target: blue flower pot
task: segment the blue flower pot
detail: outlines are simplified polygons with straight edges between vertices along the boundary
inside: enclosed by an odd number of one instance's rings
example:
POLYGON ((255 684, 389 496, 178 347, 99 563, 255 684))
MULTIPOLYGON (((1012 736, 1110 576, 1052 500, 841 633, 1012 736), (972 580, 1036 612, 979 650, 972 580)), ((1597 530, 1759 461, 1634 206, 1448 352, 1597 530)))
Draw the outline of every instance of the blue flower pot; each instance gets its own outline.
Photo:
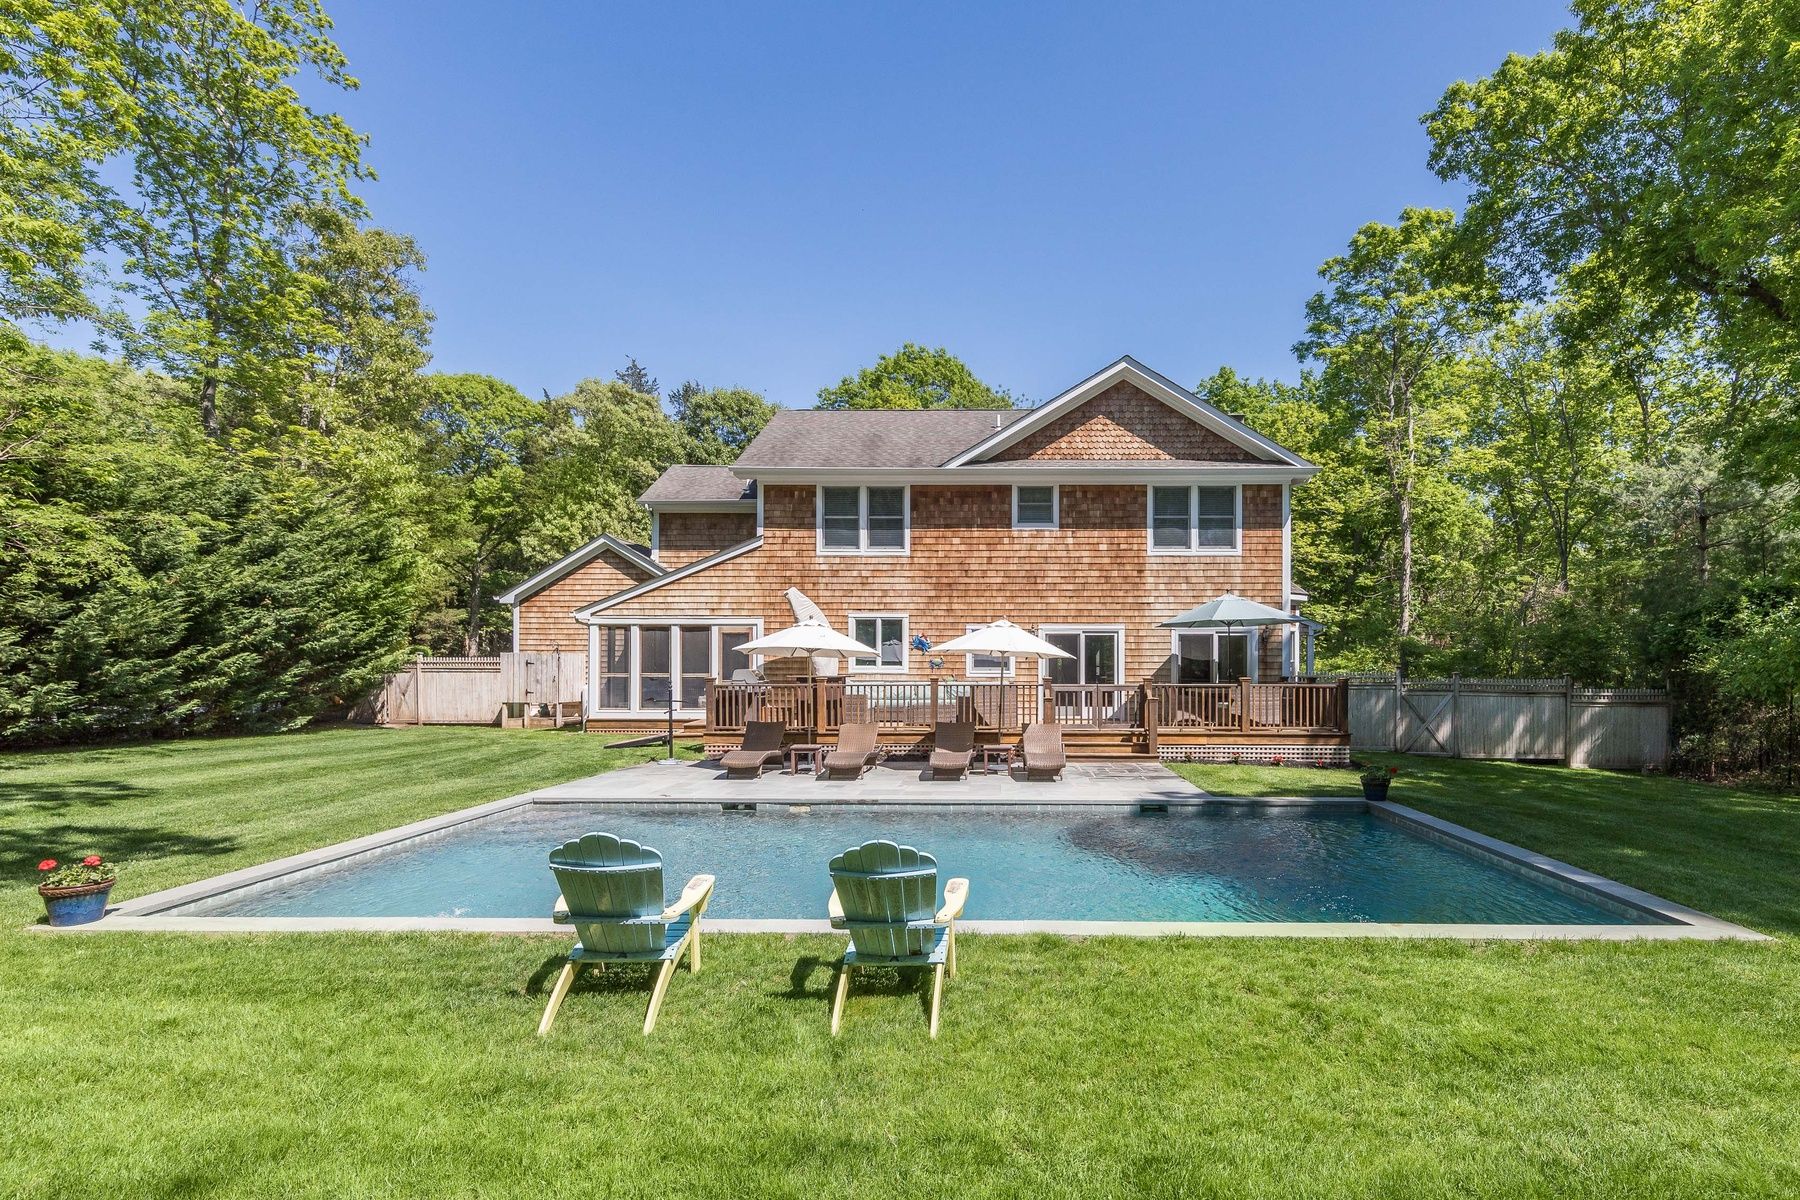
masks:
POLYGON ((110 890, 114 885, 114 880, 102 883, 77 887, 38 889, 45 903, 49 925, 58 927, 81 925, 99 920, 105 913, 110 890))
POLYGON ((1365 800, 1371 802, 1383 802, 1387 800, 1391 780, 1385 778, 1375 782, 1363 781, 1361 785, 1365 800))

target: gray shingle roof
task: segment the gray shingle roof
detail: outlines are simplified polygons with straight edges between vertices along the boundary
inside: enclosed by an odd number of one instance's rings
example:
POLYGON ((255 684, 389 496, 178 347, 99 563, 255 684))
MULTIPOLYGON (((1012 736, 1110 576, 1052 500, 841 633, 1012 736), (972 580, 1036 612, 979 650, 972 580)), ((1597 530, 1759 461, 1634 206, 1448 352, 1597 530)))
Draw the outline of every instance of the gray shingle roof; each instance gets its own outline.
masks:
POLYGON ((670 467, 639 497, 640 503, 651 504, 661 502, 733 502, 754 500, 756 483, 735 477, 729 467, 704 465, 676 465, 670 467))
POLYGON ((787 410, 779 411, 737 459, 737 467, 896 468, 938 466, 1004 426, 1028 414, 1028 410, 787 410))

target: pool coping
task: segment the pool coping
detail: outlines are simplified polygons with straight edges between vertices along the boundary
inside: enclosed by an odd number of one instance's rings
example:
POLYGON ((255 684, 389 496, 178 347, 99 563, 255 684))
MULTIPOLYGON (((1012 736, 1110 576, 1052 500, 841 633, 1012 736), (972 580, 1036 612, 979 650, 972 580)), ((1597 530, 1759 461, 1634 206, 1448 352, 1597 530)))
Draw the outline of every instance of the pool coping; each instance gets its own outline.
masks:
MULTIPOLYGON (((1001 935, 1386 938, 1446 938, 1456 940, 1774 940, 1764 934, 1391 801, 1368 801, 1361 797, 1229 797, 1200 792, 1178 797, 1159 790, 1135 799, 1064 801, 1047 804, 1005 804, 969 797, 908 797, 902 801, 745 800, 756 805, 785 809, 825 807, 1003 807, 1023 811, 1136 808, 1279 807, 1355 808, 1480 857, 1491 857, 1578 895, 1590 895, 1652 915, 1667 924, 1441 924, 1360 922, 1190 922, 1047 920, 967 920, 958 925, 969 932, 1001 935)), ((184 916, 172 910, 221 894, 536 804, 563 806, 572 801, 540 798, 538 789, 155 892, 112 906, 99 922, 71 927, 31 926, 50 933, 139 932, 271 933, 328 932, 445 932, 567 935, 567 928, 544 918, 395 917, 264 917, 184 916)), ((723 933, 823 934, 832 930, 824 919, 724 919, 708 919, 706 929, 723 933)), ((720 807, 719 798, 685 800, 625 798, 587 801, 583 804, 657 808, 720 807)))

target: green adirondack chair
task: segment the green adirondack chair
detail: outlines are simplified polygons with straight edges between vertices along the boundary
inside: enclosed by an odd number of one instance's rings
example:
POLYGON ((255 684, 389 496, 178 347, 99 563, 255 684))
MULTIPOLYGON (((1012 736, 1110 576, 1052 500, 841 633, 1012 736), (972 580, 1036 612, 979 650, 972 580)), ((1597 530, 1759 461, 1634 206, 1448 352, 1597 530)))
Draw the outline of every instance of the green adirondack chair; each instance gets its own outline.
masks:
POLYGON ((561 890, 552 915, 556 923, 574 925, 578 938, 557 981, 537 1032, 547 1035, 560 1005, 578 974, 590 964, 603 969, 607 963, 661 963, 642 1028, 645 1036, 653 1031, 668 984, 685 950, 692 974, 700 971, 700 922, 716 881, 712 874, 698 874, 689 881, 676 904, 664 906, 663 862, 657 850, 605 833, 589 833, 550 852, 548 862, 561 890))
POLYGON ((863 966, 932 967, 933 979, 929 1018, 930 1037, 937 1037, 944 980, 956 974, 955 922, 965 906, 969 883, 964 877, 946 882, 942 907, 937 904, 937 864, 933 856, 891 841, 877 840, 846 850, 828 863, 834 889, 828 905, 832 927, 848 930, 852 941, 841 961, 835 982, 831 1021, 832 1036, 839 1034, 852 971, 863 966))

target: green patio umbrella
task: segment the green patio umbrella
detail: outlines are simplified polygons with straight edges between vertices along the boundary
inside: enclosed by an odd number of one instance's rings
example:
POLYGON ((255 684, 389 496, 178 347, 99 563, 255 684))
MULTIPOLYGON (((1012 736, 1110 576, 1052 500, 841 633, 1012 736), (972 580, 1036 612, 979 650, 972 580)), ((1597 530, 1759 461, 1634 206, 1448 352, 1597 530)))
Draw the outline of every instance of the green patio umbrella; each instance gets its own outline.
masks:
POLYGON ((1202 629, 1232 629, 1243 627, 1298 623, 1304 619, 1269 606, 1229 593, 1159 623, 1159 627, 1202 629))

